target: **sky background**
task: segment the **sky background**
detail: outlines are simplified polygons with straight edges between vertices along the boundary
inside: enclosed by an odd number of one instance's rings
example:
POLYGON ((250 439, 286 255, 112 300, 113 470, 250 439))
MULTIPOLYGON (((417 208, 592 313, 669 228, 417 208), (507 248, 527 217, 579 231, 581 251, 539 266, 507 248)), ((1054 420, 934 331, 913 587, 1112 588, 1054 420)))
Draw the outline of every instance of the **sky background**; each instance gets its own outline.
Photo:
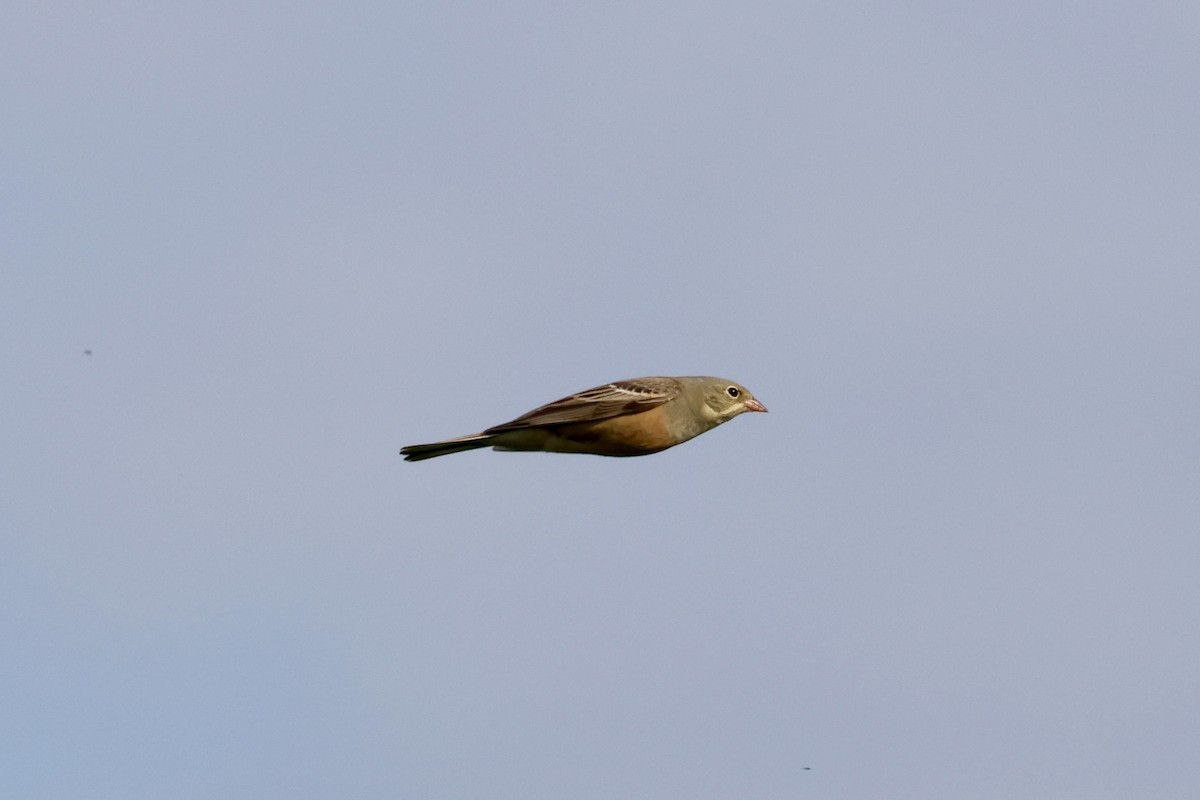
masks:
POLYGON ((0 797, 37 798, 1188 798, 1200 788, 1200 23, 1194 2, 1018 2, 998 3, 19 3, 0 11, 0 755, 0 797), (409 465, 398 447, 475 431, 613 378, 713 374, 743 382, 768 406, 666 453, 639 459, 477 452, 409 465))

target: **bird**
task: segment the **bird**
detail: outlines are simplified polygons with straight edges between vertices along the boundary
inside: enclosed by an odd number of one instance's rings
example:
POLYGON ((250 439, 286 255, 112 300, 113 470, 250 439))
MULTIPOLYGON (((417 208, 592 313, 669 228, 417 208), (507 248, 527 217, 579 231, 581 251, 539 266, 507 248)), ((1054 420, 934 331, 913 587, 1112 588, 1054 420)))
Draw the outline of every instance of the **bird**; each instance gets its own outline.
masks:
POLYGON ((498 451, 534 451, 589 454, 620 457, 649 455, 676 446, 747 411, 766 412, 767 408, 742 385, 722 378, 690 376, 686 377, 647 377, 616 381, 585 390, 540 407, 517 418, 475 434, 431 443, 405 446, 400 451, 407 461, 417 461, 489 446, 498 451))

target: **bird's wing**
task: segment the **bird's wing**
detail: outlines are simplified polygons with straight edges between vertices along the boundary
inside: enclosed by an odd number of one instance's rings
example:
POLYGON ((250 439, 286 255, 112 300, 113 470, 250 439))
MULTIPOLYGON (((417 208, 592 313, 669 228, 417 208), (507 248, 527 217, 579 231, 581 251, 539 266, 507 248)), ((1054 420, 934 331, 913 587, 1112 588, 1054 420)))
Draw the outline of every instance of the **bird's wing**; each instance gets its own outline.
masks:
POLYGON ((682 385, 672 377, 651 377, 618 381, 583 391, 533 410, 509 422, 489 428, 483 432, 487 434, 532 427, 598 420, 645 411, 663 404, 678 396, 682 385))

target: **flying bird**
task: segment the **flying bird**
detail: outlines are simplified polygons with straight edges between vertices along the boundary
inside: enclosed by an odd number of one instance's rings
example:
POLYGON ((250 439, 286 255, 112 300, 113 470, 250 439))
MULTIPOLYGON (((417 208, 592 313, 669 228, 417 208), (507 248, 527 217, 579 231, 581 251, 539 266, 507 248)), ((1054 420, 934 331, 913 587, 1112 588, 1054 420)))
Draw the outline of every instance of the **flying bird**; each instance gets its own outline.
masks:
POLYGON ((767 408, 739 383, 716 377, 646 377, 619 381, 589 389, 535 409, 515 419, 471 435, 425 444, 408 445, 400 450, 406 461, 416 461, 489 446, 498 451, 536 451, 614 456, 638 456, 656 453, 687 441, 747 411, 766 412, 767 408))

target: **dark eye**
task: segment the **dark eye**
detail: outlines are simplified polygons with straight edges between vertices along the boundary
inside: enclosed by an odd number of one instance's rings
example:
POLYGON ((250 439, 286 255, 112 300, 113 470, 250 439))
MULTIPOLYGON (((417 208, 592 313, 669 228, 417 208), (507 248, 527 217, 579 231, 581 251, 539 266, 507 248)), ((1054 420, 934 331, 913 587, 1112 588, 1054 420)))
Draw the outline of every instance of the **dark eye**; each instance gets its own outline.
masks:
POLYGON ((729 386, 726 391, 728 395, 732 398, 736 398, 740 396, 740 390, 735 386, 729 386))

